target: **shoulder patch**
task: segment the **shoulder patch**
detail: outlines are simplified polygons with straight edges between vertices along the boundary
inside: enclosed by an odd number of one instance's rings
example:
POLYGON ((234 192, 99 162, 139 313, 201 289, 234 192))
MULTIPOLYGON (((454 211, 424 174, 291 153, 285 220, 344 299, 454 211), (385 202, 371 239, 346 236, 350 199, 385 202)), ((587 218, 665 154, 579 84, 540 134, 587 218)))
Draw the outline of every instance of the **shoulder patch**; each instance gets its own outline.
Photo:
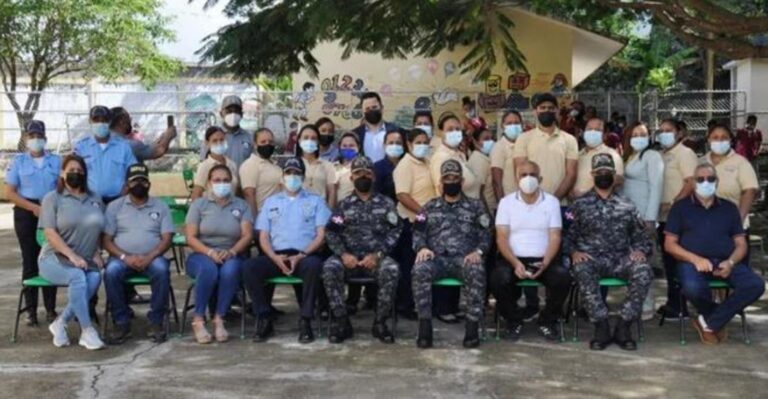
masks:
POLYGON ((396 226, 398 222, 398 216, 395 212, 391 211, 390 210, 387 214, 387 220, 391 225, 396 226))
POLYGON ((420 213, 416 215, 415 220, 417 222, 425 222, 427 219, 427 217, 425 213, 424 212, 420 212, 420 213))
POLYGON ((344 217, 341 215, 336 215, 331 218, 332 223, 339 225, 343 225, 344 223, 344 217))
POLYGON ((487 214, 484 213, 480 216, 479 221, 480 225, 484 228, 488 228, 490 225, 490 218, 487 214))

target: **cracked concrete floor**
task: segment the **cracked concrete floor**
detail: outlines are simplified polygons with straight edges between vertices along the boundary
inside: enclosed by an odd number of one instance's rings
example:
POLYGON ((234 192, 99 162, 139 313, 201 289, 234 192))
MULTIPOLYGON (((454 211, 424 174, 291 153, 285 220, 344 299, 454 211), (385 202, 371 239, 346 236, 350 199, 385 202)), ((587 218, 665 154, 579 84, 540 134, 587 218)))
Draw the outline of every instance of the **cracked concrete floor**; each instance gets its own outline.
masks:
MULTIPOLYGON (((414 347, 415 323, 400 321, 398 342, 392 347, 370 341, 371 312, 363 311, 353 319, 357 337, 343 345, 330 345, 323 338, 308 346, 296 343, 295 307, 291 289, 278 288, 276 305, 290 313, 277 323, 278 337, 263 345, 235 338, 230 343, 197 346, 188 335, 157 346, 140 337, 146 329, 145 305, 135 306, 138 317, 134 325, 134 341, 93 353, 76 346, 61 349, 53 348, 46 327, 21 327, 19 342, 9 343, 20 275, 19 254, 12 230, 1 230, 0 235, 0 389, 0 398, 223 398, 246 397, 273 398, 334 397, 345 398, 404 397, 464 398, 469 397, 608 397, 631 398, 660 397, 687 398, 716 397, 762 398, 768 390, 768 303, 764 299, 748 310, 753 345, 742 344, 736 320, 731 327, 731 340, 717 348, 704 347, 696 341, 693 330, 687 326, 689 345, 678 345, 676 323, 659 327, 655 321, 645 323, 646 341, 636 353, 623 352, 614 346, 602 353, 590 352, 585 345, 591 333, 586 323, 580 334, 581 342, 551 345, 539 338, 528 325, 519 343, 489 341, 477 350, 461 350, 462 326, 436 323, 436 350, 420 351, 414 347)), ((174 275, 177 299, 182 301, 185 279, 174 275)), ((229 322, 231 334, 238 334, 238 322, 229 322)), ((59 304, 64 304, 65 292, 59 292, 59 304)), ((661 281, 656 281, 656 290, 662 292, 661 281)), ((77 338, 77 328, 73 326, 71 335, 77 338)))

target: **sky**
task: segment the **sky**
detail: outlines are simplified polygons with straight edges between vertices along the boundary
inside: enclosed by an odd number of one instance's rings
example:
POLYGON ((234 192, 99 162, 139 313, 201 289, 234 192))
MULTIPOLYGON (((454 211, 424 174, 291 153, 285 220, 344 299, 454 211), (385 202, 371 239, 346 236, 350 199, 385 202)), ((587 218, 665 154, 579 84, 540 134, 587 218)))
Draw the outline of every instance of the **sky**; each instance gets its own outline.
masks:
POLYGON ((201 46, 203 38, 232 22, 221 12, 228 0, 222 0, 214 7, 203 11, 204 0, 195 0, 190 4, 189 0, 164 0, 164 4, 161 10, 161 14, 173 18, 170 27, 176 34, 176 41, 161 44, 160 48, 163 53, 189 63, 197 63, 200 58, 194 54, 201 46))

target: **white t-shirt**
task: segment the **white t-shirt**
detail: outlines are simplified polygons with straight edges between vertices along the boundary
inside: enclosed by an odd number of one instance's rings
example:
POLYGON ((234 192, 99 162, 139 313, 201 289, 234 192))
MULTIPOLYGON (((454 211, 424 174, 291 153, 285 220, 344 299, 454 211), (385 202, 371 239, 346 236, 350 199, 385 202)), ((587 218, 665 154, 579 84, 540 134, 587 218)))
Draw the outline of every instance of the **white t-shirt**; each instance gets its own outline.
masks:
POLYGON ((562 229, 561 209, 559 201, 552 195, 540 190, 539 196, 534 204, 528 204, 523 200, 519 191, 514 192, 504 197, 499 204, 495 224, 499 226, 508 226, 510 230, 509 239, 509 245, 516 257, 532 257, 539 258, 545 255, 549 240, 549 229, 562 229))

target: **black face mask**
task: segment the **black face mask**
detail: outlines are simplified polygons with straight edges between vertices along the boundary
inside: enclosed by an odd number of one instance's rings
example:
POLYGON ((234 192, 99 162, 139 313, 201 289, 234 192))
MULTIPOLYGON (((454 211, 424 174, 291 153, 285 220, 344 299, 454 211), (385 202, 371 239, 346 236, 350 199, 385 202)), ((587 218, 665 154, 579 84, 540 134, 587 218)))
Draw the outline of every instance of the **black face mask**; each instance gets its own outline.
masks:
POLYGON ((275 146, 271 144, 267 144, 269 145, 260 145, 256 147, 257 152, 259 156, 265 159, 269 159, 273 154, 275 150, 275 146))
POLYGON ((372 187, 373 181, 371 178, 365 177, 360 177, 353 181, 354 187, 358 192, 365 193, 371 192, 370 191, 372 187))
POLYGON ((555 122, 556 118, 556 114, 553 112, 543 112, 538 114, 538 120, 541 125, 545 127, 549 127, 553 125, 555 122))
POLYGON ((75 172, 70 172, 65 175, 65 181, 68 186, 74 189, 80 189, 84 185, 85 181, 85 176, 83 173, 75 172))
POLYGON ((377 109, 378 110, 372 110, 364 113, 365 120, 371 124, 375 125, 382 121, 382 111, 377 109))
POLYGON ((462 183, 460 182, 455 182, 453 183, 443 183, 443 190, 445 195, 450 197, 454 197, 459 195, 461 192, 462 187, 462 183))
POLYGON ((319 137, 318 142, 319 140, 319 145, 326 147, 332 144, 334 140, 334 135, 328 135, 320 134, 319 137))
POLYGON ((140 199, 144 199, 148 197, 149 189, 149 187, 142 184, 137 184, 137 185, 129 187, 129 193, 135 197, 140 199))
POLYGON ((614 180, 614 174, 600 174, 595 176, 594 177, 594 182, 596 187, 603 190, 608 189, 613 186, 614 180))

